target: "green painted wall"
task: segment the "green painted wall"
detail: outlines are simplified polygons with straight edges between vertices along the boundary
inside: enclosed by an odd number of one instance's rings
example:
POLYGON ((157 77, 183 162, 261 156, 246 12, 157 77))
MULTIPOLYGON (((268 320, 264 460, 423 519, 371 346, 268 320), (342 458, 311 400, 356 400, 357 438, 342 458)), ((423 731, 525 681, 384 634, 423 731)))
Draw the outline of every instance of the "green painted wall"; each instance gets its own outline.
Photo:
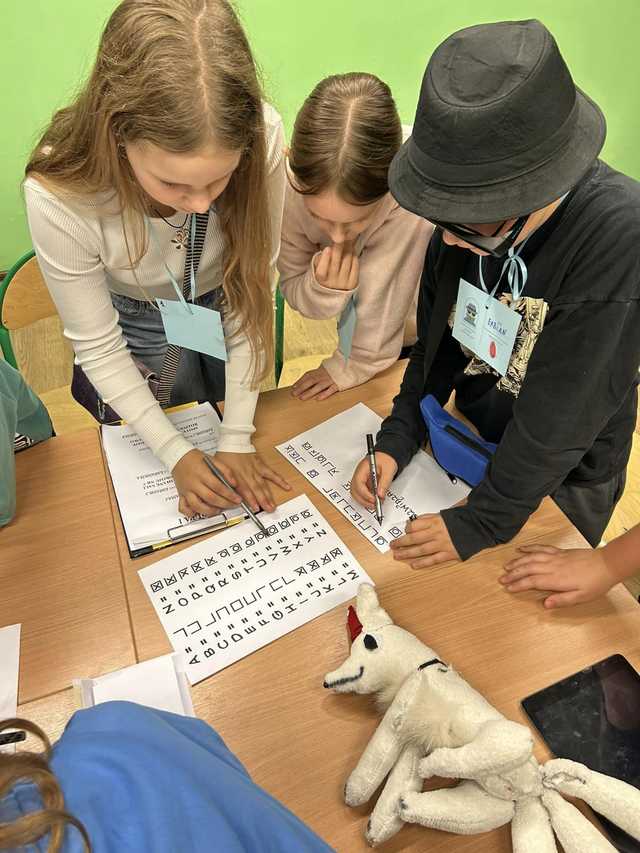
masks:
MULTIPOLYGON (((332 73, 354 70, 372 71, 387 81, 395 94, 403 121, 412 122, 422 71, 434 47, 452 31, 478 22, 539 17, 553 32, 576 80, 603 108, 608 120, 608 136, 604 156, 612 165, 640 179, 640 103, 638 34, 640 30, 640 0, 477 0, 455 0, 451 4, 429 0, 287 0, 238 0, 238 5, 263 72, 267 95, 282 113, 289 131, 298 106, 319 78, 332 73)), ((20 191, 23 166, 32 145, 54 109, 65 104, 92 63, 100 29, 116 3, 112 0, 32 0, 28 2, 7 4, 3 8, 3 48, 0 56, 2 167, 0 178, 0 269, 5 269, 30 245, 20 191)))

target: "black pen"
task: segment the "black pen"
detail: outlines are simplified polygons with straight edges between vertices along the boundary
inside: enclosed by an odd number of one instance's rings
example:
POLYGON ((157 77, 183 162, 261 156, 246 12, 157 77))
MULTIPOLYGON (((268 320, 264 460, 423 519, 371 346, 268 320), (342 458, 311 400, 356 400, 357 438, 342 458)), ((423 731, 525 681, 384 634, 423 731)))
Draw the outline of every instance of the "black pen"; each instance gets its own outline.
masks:
POLYGON ((21 742, 26 740, 26 733, 23 731, 12 731, 8 732, 4 732, 0 733, 0 746, 2 746, 16 743, 21 742))
POLYGON ((382 525, 383 521, 382 507, 378 493, 378 484, 377 473, 374 449, 373 436, 372 434, 366 434, 367 448, 367 454, 369 461, 373 490, 375 498, 375 515, 379 525, 382 525))
MULTIPOLYGON (((223 474, 205 453, 203 458, 206 464, 214 475, 230 490, 235 494, 238 494, 236 490, 229 482, 223 474)), ((251 518, 263 534, 267 537, 270 536, 266 528, 244 500, 241 500, 240 505, 251 518)))

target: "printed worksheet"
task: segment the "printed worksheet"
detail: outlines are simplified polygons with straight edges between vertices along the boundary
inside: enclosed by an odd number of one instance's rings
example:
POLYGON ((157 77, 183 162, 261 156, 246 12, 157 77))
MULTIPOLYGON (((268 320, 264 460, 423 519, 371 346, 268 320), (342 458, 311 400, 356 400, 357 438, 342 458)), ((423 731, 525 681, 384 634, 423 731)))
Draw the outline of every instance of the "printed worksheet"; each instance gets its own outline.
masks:
MULTIPOLYGON (((167 529, 190 524, 189 519, 178 512, 178 495, 173 478, 142 440, 128 424, 113 426, 103 425, 101 429, 103 445, 130 551, 162 542, 168 538, 167 529)), ((210 403, 206 402, 189 408, 167 414, 172 423, 193 445, 206 453, 214 453, 218 443, 220 420, 210 403)))
POLYGON ((383 419, 362 403, 358 404, 311 429, 277 446, 277 450, 295 467, 381 552, 388 551, 390 541, 404 534, 407 521, 421 514, 438 512, 453 505, 464 498, 470 490, 466 483, 452 482, 447 473, 425 452, 419 451, 399 477, 393 481, 382 504, 383 524, 379 525, 373 512, 356 503, 350 492, 350 479, 358 463, 366 454, 366 433, 377 434, 383 419))
POLYGON ((185 653, 187 678, 194 684, 226 667, 314 618, 354 597, 360 583, 374 583, 344 544, 305 495, 287 501, 273 513, 263 516, 269 535, 265 536, 248 520, 139 571, 139 576, 174 649, 185 653))
MULTIPOLYGON (((17 709, 19 670, 20 644, 21 624, 16 624, 0 628, 0 720, 16 717, 17 709)), ((15 752, 15 745, 7 745, 0 748, 0 752, 15 752)))

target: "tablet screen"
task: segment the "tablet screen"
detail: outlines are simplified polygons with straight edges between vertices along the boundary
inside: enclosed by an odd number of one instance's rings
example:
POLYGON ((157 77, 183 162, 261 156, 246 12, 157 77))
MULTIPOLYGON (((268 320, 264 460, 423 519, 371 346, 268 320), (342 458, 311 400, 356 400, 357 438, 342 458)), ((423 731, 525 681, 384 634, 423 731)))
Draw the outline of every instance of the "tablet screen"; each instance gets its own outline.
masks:
MULTIPOLYGON (((622 655, 614 655, 567 678, 525 699, 522 706, 555 756, 574 760, 584 764, 593 770, 618 778, 640 788, 640 676, 622 655)), ((614 832, 606 822, 607 831, 611 833, 619 850, 640 850, 640 845, 619 831, 614 832)))

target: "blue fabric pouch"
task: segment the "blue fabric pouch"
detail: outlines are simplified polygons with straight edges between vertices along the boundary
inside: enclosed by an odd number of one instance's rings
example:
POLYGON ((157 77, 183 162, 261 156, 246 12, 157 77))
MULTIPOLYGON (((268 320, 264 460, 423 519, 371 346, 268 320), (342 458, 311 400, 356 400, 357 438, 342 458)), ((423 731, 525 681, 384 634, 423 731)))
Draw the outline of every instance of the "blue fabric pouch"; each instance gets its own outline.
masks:
POLYGON ((497 444, 486 441, 478 436, 459 420, 444 410, 433 395, 427 395, 421 401, 420 406, 422 415, 428 430, 431 447, 435 460, 448 473, 472 486, 478 485, 484 477, 491 457, 497 448, 497 444))

